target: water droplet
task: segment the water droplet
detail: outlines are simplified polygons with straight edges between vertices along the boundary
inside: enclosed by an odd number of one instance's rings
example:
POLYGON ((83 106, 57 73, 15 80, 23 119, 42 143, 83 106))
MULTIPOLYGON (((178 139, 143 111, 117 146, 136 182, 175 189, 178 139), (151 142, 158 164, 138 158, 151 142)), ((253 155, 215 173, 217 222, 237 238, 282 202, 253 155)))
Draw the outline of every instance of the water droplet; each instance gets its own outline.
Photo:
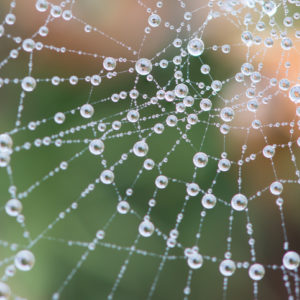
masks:
POLYGON ((61 16, 62 12, 62 8, 58 5, 52 5, 51 10, 50 12, 52 17, 57 18, 59 18, 61 16))
POLYGON ((148 220, 145 220, 141 222, 138 229, 140 234, 144 237, 150 237, 153 233, 155 229, 154 225, 153 224, 153 223, 148 220))
POLYGON ((127 119, 130 123, 134 123, 138 121, 140 116, 139 112, 136 110, 130 110, 127 114, 127 119))
POLYGON ((211 100, 207 98, 203 98, 200 102, 200 107, 203 111, 207 111, 211 110, 212 104, 211 100))
POLYGON ((202 74, 209 74, 210 70, 210 66, 206 64, 205 64, 201 66, 200 70, 202 74))
POLYGON ((176 85, 175 90, 175 95, 179 98, 185 98, 187 95, 189 90, 186 84, 181 83, 181 84, 176 85))
POLYGON ((241 211, 245 209, 247 207, 248 201, 246 197, 242 194, 238 193, 239 194, 234 195, 231 201, 231 205, 233 209, 237 211, 241 211))
POLYGON ((192 107, 194 103, 194 98, 191 96, 186 96, 183 100, 184 105, 187 107, 192 107))
POLYGON ((13 142, 11 136, 5 133, 4 134, 0 134, 0 152, 6 152, 11 153, 12 151, 13 142))
POLYGON ((152 64, 150 60, 146 58, 142 58, 138 60, 135 65, 135 68, 138 74, 143 75, 147 75, 151 72, 152 68, 152 64))
POLYGON ((145 141, 141 140, 143 141, 139 141, 134 144, 133 151, 135 155, 139 157, 143 157, 147 155, 149 149, 148 145, 145 141))
POLYGON ((300 103, 300 85, 296 85, 292 87, 289 92, 289 97, 291 101, 297 104, 300 103))
POLYGON ((114 179, 114 173, 110 170, 105 170, 101 173, 100 178, 101 182, 105 184, 109 184, 113 183, 114 179))
POLYGON ((92 76, 91 79, 91 84, 94 86, 99 86, 102 80, 100 75, 96 74, 92 76))
POLYGON ((5 283, 0 281, 0 300, 9 300, 9 299, 11 295, 11 291, 9 286, 5 283))
POLYGON ((215 207, 217 201, 216 197, 212 194, 205 194, 202 198, 201 202, 204 208, 209 209, 211 209, 215 207))
POLYGON ((0 152, 0 167, 4 167, 8 166, 8 165, 10 161, 10 154, 7 152, 0 152))
POLYGON ((208 162, 208 158, 207 154, 202 152, 199 152, 195 154, 193 158, 193 162, 195 166, 195 167, 200 168, 202 168, 206 166, 208 162))
POLYGON ((264 147, 263 151, 263 155, 267 158, 272 158, 274 156, 275 152, 275 148, 273 147, 274 146, 268 145, 264 147))
POLYGON ((192 17, 192 13, 190 12, 185 12, 184 15, 184 19, 188 21, 190 21, 192 17))
POLYGON ((197 253, 193 253, 193 254, 189 256, 187 262, 190 268, 194 269, 198 269, 202 267, 203 263, 203 258, 201 254, 197 253))
POLYGON ((61 112, 57 112, 59 113, 56 113, 54 117, 54 121, 58 124, 60 124, 64 123, 65 119, 65 114, 61 112))
POLYGON ((99 230, 98 232, 97 230, 96 237, 96 238, 100 240, 104 239, 105 235, 105 232, 103 230, 99 230))
POLYGON ((226 107, 222 109, 220 115, 221 119, 225 122, 229 122, 233 120, 234 116, 234 110, 230 107, 226 107))
POLYGON ((155 164, 155 162, 151 159, 149 158, 145 160, 144 163, 144 168, 147 170, 152 170, 154 168, 155 164))
POLYGON ((223 158, 225 159, 220 159, 218 163, 218 166, 219 170, 223 171, 224 172, 228 171, 229 170, 231 166, 231 162, 227 159, 223 158))
POLYGON ((284 267, 290 270, 294 270, 298 268, 300 263, 300 257, 298 253, 294 251, 288 251, 288 252, 284 254, 283 259, 283 263, 284 267))
POLYGON ((3 25, 0 25, 0 37, 2 37, 4 35, 5 31, 5 29, 3 25))
POLYGON ((154 28, 159 26, 161 22, 161 19, 159 15, 155 14, 151 14, 148 19, 148 22, 151 27, 155 27, 154 28))
POLYGON ((36 81, 33 77, 29 76, 25 77, 22 81, 21 85, 23 90, 28 92, 32 92, 35 89, 36 85, 36 81))
POLYGON ((273 16, 276 12, 277 11, 277 7, 275 3, 272 1, 265 1, 262 7, 263 12, 269 16, 269 17, 273 16))
POLYGON ((241 36, 241 39, 245 45, 249 47, 250 46, 252 45, 253 41, 253 37, 252 33, 248 31, 244 31, 241 36))
POLYGON ((94 139, 96 140, 92 140, 89 145, 89 150, 92 154, 97 155, 101 155, 104 150, 104 144, 102 140, 100 139, 94 139))
POLYGON ((156 187, 160 189, 163 189, 167 187, 168 183, 168 179, 167 177, 163 175, 160 175, 156 178, 155 183, 156 187))
POLYGON ((120 201, 117 206, 117 211, 121 214, 127 214, 130 209, 130 206, 128 202, 126 201, 120 201))
POLYGON ((28 250, 23 250, 19 252, 18 252, 16 256, 14 261, 16 268, 22 271, 30 271, 33 267, 35 262, 35 258, 32 252, 28 250))
POLYGON ((66 21, 70 21, 72 18, 72 11, 70 10, 64 10, 62 14, 63 19, 66 21))
POLYGON ((251 112, 256 112, 258 108, 259 105, 257 100, 256 99, 252 99, 248 101, 247 104, 247 109, 251 112))
POLYGON ((264 277, 265 273, 265 269, 263 265, 256 263, 252 265, 251 265, 248 271, 249 277, 253 280, 257 281, 262 279, 264 277))
POLYGON ((31 39, 25 39, 22 44, 22 47, 24 51, 28 52, 32 52, 34 50, 35 46, 35 42, 31 39))
POLYGON ((116 67, 116 60, 114 58, 110 57, 106 57, 103 62, 103 66, 105 70, 109 71, 113 71, 116 67))
POLYGON ((281 46, 283 50, 289 50, 293 47, 293 43, 291 39, 289 38, 283 38, 281 42, 281 46))
POLYGON ((94 113, 94 109, 92 105, 88 104, 84 104, 80 109, 80 113, 83 118, 90 118, 92 117, 94 113))
POLYGON ((189 185, 188 183, 186 190, 188 195, 193 196, 197 196, 200 190, 199 186, 197 185, 199 184, 194 183, 190 183, 189 185))
POLYGON ((232 276, 236 269, 236 265, 235 264, 232 260, 227 259, 225 260, 224 260, 220 263, 219 268, 220 273, 224 276, 232 276))
POLYGON ((14 14, 10 13, 8 13, 5 18, 5 21, 7 25, 12 25, 14 24, 16 20, 16 16, 14 14))
POLYGON ((282 182, 277 181, 273 182, 270 186, 270 192, 274 195, 280 195, 282 193, 283 189, 283 185, 280 183, 282 182))
POLYGON ((241 66, 241 70, 242 74, 246 75, 244 76, 249 76, 253 73, 254 69, 253 65, 249 63, 245 63, 241 66))
POLYGON ((8 215, 14 217, 18 216, 21 213, 22 209, 22 203, 17 199, 11 199, 9 200, 8 200, 5 206, 5 210, 8 215))
POLYGON ((213 91, 217 92, 221 90, 222 88, 222 82, 218 80, 214 80, 211 85, 211 86, 213 90, 213 91))
POLYGON ((204 44, 202 40, 197 38, 190 40, 187 47, 188 53, 193 56, 199 56, 203 53, 204 49, 204 44))
POLYGON ((36 9, 40 12, 45 12, 48 8, 48 1, 44 0, 38 0, 36 3, 36 9))

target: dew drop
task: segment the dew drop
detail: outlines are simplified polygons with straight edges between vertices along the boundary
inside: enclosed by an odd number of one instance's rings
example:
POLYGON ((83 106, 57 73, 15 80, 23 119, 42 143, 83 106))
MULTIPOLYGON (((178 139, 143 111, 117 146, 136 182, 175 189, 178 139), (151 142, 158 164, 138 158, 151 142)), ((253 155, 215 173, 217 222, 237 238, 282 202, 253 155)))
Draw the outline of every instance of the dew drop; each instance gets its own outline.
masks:
POLYGON ((148 22, 150 26, 154 28, 159 26, 161 22, 161 19, 159 15, 155 14, 151 14, 148 19, 148 22))
POLYGON ((201 254, 197 253, 193 253, 193 254, 189 256, 187 261, 188 265, 191 269, 198 269, 202 267, 203 263, 203 258, 201 254))
POLYGON ((94 109, 92 105, 88 104, 84 104, 80 109, 80 113, 83 118, 90 118, 92 117, 94 113, 94 109))
POLYGON ((30 271, 33 267, 35 262, 35 258, 32 252, 28 250, 23 250, 19 252, 18 252, 16 256, 14 261, 16 268, 22 271, 30 271))
POLYGON ((142 58, 138 60, 135 65, 135 69, 137 73, 144 76, 149 74, 151 72, 152 68, 152 64, 150 60, 146 58, 142 58))
POLYGON ((11 295, 11 290, 9 286, 5 283, 0 281, 0 300, 9 300, 11 295))
POLYGON ((4 26, 0 24, 0 38, 4 35, 5 31, 5 30, 4 26))
POLYGON ((276 12, 277 11, 277 7, 275 3, 272 1, 265 1, 262 7, 263 12, 269 16, 269 17, 273 16, 276 12))
POLYGON ((241 39, 244 44, 249 47, 250 46, 252 45, 253 41, 253 37, 252 33, 248 31, 244 31, 241 36, 241 39))
POLYGON ((195 183, 189 183, 187 186, 186 191, 188 195, 193 196, 197 196, 200 190, 199 185, 195 183))
POLYGON ((91 84, 94 86, 99 86, 102 80, 100 75, 96 74, 92 76, 91 79, 91 84))
POLYGON ((216 197, 212 194, 205 194, 202 198, 201 202, 204 208, 209 209, 211 209, 215 207, 217 201, 216 197))
POLYGON ((36 9, 40 12, 45 12, 48 8, 48 1, 44 0, 40 0, 36 1, 36 9))
POLYGON ((163 175, 160 175, 156 178, 155 183, 156 187, 160 189, 163 189, 167 187, 168 183, 168 179, 167 177, 163 175))
POLYGON ((185 98, 187 95, 189 90, 186 84, 182 83, 181 83, 177 85, 176 84, 175 91, 175 95, 179 98, 185 98))
POLYGON ((202 152, 199 152, 195 154, 193 158, 193 162, 195 166, 195 167, 200 168, 202 168, 206 166, 208 162, 208 158, 207 154, 202 152))
POLYGON ((59 113, 56 113, 54 117, 54 121, 58 124, 63 124, 65 120, 65 114, 61 112, 57 112, 59 113))
POLYGON ((11 136, 5 133, 4 134, 0 134, 0 152, 6 152, 11 153, 12 151, 13 142, 11 136))
POLYGON ((139 112, 136 110, 130 110, 127 114, 127 119, 130 123, 134 123, 138 121, 140 116, 139 112))
POLYGON ((141 157, 143 157, 147 155, 149 149, 148 145, 145 141, 141 140, 143 141, 139 141, 134 144, 133 148, 133 152, 136 156, 141 157))
POLYGON ((300 263, 300 257, 298 253, 294 251, 289 251, 285 253, 283 257, 283 263, 284 267, 290 270, 294 270, 298 268, 300 263))
POLYGON ((105 170, 101 173, 100 178, 101 182, 105 184, 112 184, 114 180, 114 173, 110 170, 105 170))
POLYGON ((199 56, 203 53, 204 49, 204 44, 202 40, 197 38, 190 40, 187 47, 188 53, 193 56, 199 56))
POLYGON ((12 199, 8 200, 5 206, 5 210, 7 214, 8 215, 14 217, 18 216, 21 212, 23 207, 21 201, 17 199, 12 199))
POLYGON ((277 181, 273 182, 270 186, 270 192, 274 195, 280 195, 282 193, 283 189, 283 185, 280 183, 282 182, 277 181))
POLYGON ((103 66, 105 70, 109 71, 113 71, 116 67, 116 59, 115 59, 111 57, 106 57, 103 62, 103 66))
POLYGON ((91 154, 95 155, 99 155, 103 153, 104 149, 104 144, 102 140, 100 139, 94 139, 96 140, 92 140, 89 145, 89 150, 91 153, 91 154))
POLYGON ((34 50, 35 46, 35 42, 31 39, 25 39, 22 44, 22 47, 24 51, 28 52, 32 52, 34 50))
POLYGON ((117 211, 121 214, 127 214, 130 209, 130 206, 128 202, 126 201, 120 201, 117 206, 117 211))
POLYGON ((251 265, 248 271, 249 277, 253 280, 257 281, 262 279, 264 277, 265 273, 265 269, 263 265, 256 263, 252 265, 251 265))
POLYGON ((289 97, 291 101, 297 104, 300 103, 300 85, 296 85, 292 87, 289 92, 289 97))
POLYGON ((33 77, 29 76, 25 77, 22 81, 21 85, 23 90, 27 92, 31 92, 35 89, 36 85, 36 81, 33 77))
POLYGON ((0 167, 7 167, 10 161, 10 156, 8 152, 0 152, 0 167))
POLYGON ((235 264, 232 260, 226 259, 221 262, 219 266, 219 270, 222 275, 227 277, 228 276, 232 276, 236 269, 236 265, 235 264))
POLYGON ((220 159, 218 163, 218 167, 220 171, 225 172, 229 170, 231 166, 231 162, 227 159, 223 158, 225 159, 220 159))
POLYGON ((293 47, 293 43, 291 39, 289 38, 283 38, 281 42, 281 46, 283 50, 289 50, 293 47))
POLYGON ((229 122, 233 120, 234 116, 234 110, 230 107, 226 107, 222 109, 220 115, 221 119, 225 122, 229 122))
POLYGON ((231 205, 233 209, 237 211, 241 211, 245 209, 246 208, 248 203, 248 199, 243 194, 237 193, 239 194, 234 195, 231 201, 231 205))
POLYGON ((201 100, 200 103, 200 107, 203 111, 207 111, 211 110, 212 104, 211 100, 207 98, 205 98, 201 100))
POLYGON ((154 168, 155 164, 155 162, 151 159, 149 158, 144 161, 144 165, 143 165, 146 170, 152 170, 154 168))
POLYGON ((263 152, 264 157, 268 158, 272 158, 274 156, 275 152, 275 148, 272 146, 270 145, 268 145, 264 147, 263 152))
POLYGON ((145 220, 141 222, 138 229, 140 234, 144 237, 150 237, 153 233, 155 229, 154 225, 153 224, 153 223, 148 220, 145 220))

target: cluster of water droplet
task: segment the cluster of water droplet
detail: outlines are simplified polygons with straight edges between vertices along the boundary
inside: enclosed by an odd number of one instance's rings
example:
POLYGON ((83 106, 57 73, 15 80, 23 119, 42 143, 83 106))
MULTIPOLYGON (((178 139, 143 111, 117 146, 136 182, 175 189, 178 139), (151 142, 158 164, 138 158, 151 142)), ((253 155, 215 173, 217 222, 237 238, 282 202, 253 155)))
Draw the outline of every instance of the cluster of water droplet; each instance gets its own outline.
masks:
POLYGON ((12 146, 13 148, 13 141, 10 135, 9 135, 5 133, 4 134, 0 134, 0 168, 2 168, 8 166, 10 162, 10 158, 13 151, 12 146))
MULTIPOLYGON (((101 58, 101 72, 83 78, 73 75, 67 78, 56 76, 44 80, 53 86, 57 86, 66 80, 73 87, 81 81, 88 83, 94 88, 104 86, 104 79, 111 79, 117 76, 119 65, 124 62, 131 64, 127 73, 134 73, 137 77, 134 87, 130 90, 113 93, 107 100, 117 103, 126 99, 132 101, 130 108, 121 112, 122 118, 110 122, 94 121, 98 107, 96 103, 84 100, 84 104, 67 112, 57 111, 51 119, 58 125, 65 124, 68 113, 80 115, 81 119, 90 123, 59 132, 60 138, 47 136, 17 147, 14 151, 29 150, 32 144, 36 147, 49 146, 53 141, 56 147, 62 147, 64 135, 92 127, 94 134, 94 138, 83 140, 91 158, 101 158, 103 166, 95 182, 116 188, 115 176, 118 180, 118 173, 112 164, 110 167, 102 157, 109 151, 106 136, 112 131, 119 133, 115 137, 124 137, 126 133, 120 131, 126 123, 138 130, 138 136, 130 146, 128 152, 123 154, 117 163, 124 162, 130 155, 142 162, 143 170, 150 171, 157 168, 159 172, 151 182, 155 189, 155 193, 171 187, 171 182, 180 182, 162 172, 161 166, 168 162, 168 156, 174 151, 179 139, 159 164, 149 157, 152 150, 151 134, 162 135, 169 127, 179 131, 182 139, 194 149, 191 163, 195 172, 208 169, 210 164, 217 163, 216 174, 229 172, 235 162, 230 159, 225 149, 218 158, 201 148, 196 150, 187 133, 195 125, 203 122, 202 113, 210 118, 203 123, 217 128, 224 139, 240 119, 239 114, 245 110, 253 116, 250 127, 238 127, 248 133, 252 130, 261 131, 264 125, 258 116, 262 105, 270 103, 272 96, 266 97, 258 89, 259 84, 266 80, 267 88, 278 87, 278 92, 286 95, 292 103, 298 105, 300 101, 300 84, 286 78, 266 78, 262 72, 263 62, 256 64, 254 57, 260 55, 259 50, 251 59, 249 53, 258 45, 265 51, 274 47, 277 41, 284 55, 295 48, 297 44, 287 31, 276 32, 275 19, 280 5, 272 0, 265 1, 247 1, 243 3, 236 1, 209 1, 210 12, 203 24, 203 29, 212 19, 217 19, 224 14, 227 18, 229 11, 232 16, 240 15, 240 10, 235 8, 241 5, 260 15, 257 23, 249 12, 243 16, 243 28, 239 35, 239 46, 248 49, 247 57, 232 78, 221 80, 212 77, 214 66, 204 63, 207 51, 220 51, 224 54, 232 53, 232 45, 225 43, 221 45, 210 45, 210 41, 204 38, 201 29, 191 34, 191 21, 194 17, 194 12, 184 11, 184 20, 177 29, 168 22, 163 23, 164 17, 156 10, 147 9, 147 26, 145 30, 145 39, 152 31, 156 31, 163 27, 177 32, 176 37, 169 46, 179 52, 170 59, 164 58, 157 61, 158 56, 167 51, 167 47, 150 59, 133 50, 134 60, 129 61, 125 58, 116 58, 109 56, 91 55, 97 59, 101 58), (236 95, 229 101, 220 94, 231 80, 246 88, 244 95, 245 100, 241 105, 234 102, 240 99, 240 95, 236 95), (161 86, 159 80, 154 76, 156 69, 164 70, 174 66, 171 78, 166 86, 161 86), (156 88, 152 95, 142 94, 137 86, 138 79, 154 83, 156 88), (194 82, 184 70, 186 66, 190 67, 195 62, 200 64, 199 81, 194 82), (143 109, 148 106, 157 106, 162 113, 145 118, 143 109), (144 129, 139 125, 142 121, 161 119, 150 128, 144 129), (185 25, 188 31, 188 38, 180 38, 180 32, 185 25), (148 129, 152 132, 149 136, 143 135, 148 129), (186 131, 182 132, 180 127, 183 122, 186 131), (269 25, 273 28, 266 34, 269 25), (100 138, 97 133, 103 134, 100 138)), ((235 261, 230 252, 226 252, 225 259, 210 258, 199 253, 199 246, 184 249, 184 256, 190 269, 196 270, 202 267, 206 258, 219 263, 219 273, 226 278, 232 276, 242 264, 235 261)), ((188 182, 184 182, 185 196, 186 201, 200 201, 202 205, 201 218, 205 218, 207 210, 217 210, 220 204, 226 202, 219 198, 213 189, 202 190, 201 182, 194 177, 188 182)), ((14 38, 20 47, 11 51, 9 55, 9 59, 16 59, 21 51, 31 56, 45 46, 38 38, 48 36, 50 28, 47 23, 39 28, 37 35, 29 38, 14 38)), ((49 10, 49 18, 52 20, 61 18, 65 21, 77 20, 71 9, 65 9, 70 0, 57 5, 44 0, 37 0, 35 7, 38 12, 43 13, 49 10)), ((144 238, 149 238, 156 233, 160 236, 160 230, 150 211, 157 204, 154 196, 148 202, 149 210, 136 226, 137 232, 144 238)), ((241 193, 242 178, 238 178, 239 192, 232 192, 231 201, 225 204, 235 214, 247 214, 252 198, 241 193)), ((0 78, 0 86, 13 82, 19 84, 22 89, 22 95, 33 94, 41 80, 30 73, 25 78, 12 80, 0 78)), ((14 143, 9 133, 0 134, 0 168, 9 167, 14 143)), ((240 167, 246 162, 255 161, 257 154, 262 154, 266 161, 273 163, 273 159, 280 149, 279 145, 268 143, 265 137, 265 143, 259 153, 254 153, 236 163, 240 167)), ((18 251, 14 258, 14 268, 21 271, 30 271, 35 263, 35 256, 29 249, 18 251)), ((16 218, 22 223, 22 214, 24 194, 14 195, 6 203, 4 208, 7 215, 16 218)), ((264 264, 257 263, 252 254, 252 262, 243 264, 253 282, 262 280, 266 272, 264 264)), ((134 212, 133 204, 128 199, 134 192, 134 188, 130 187, 126 190, 124 199, 120 196, 115 208, 119 216, 134 212)), ((285 253, 282 258, 282 269, 295 271, 299 268, 300 258, 299 253, 285 249, 285 253)), ((275 178, 265 189, 276 198, 276 203, 280 208, 284 202, 280 197, 286 180, 275 178)), ((176 225, 165 238, 167 248, 173 248, 178 244, 179 226, 184 216, 184 211, 177 216, 176 225)), ((16 16, 10 12, 5 17, 4 25, 0 25, 0 37, 5 36, 5 25, 13 25, 16 21, 16 16)), ((0 281, 0 299, 8 300, 11 295, 10 287, 6 283, 0 281)), ((300 17, 296 12, 293 17, 285 16, 282 23, 285 29, 292 28, 294 20, 300 17)), ((98 230, 95 239, 88 247, 90 251, 94 250, 98 241, 105 238, 105 230, 98 230)), ((28 122, 27 129, 33 131, 48 120, 28 122)), ((49 178, 57 172, 68 168, 68 162, 62 162, 59 167, 49 173, 49 178)), ((91 25, 83 22, 85 34, 98 30, 91 25)), ((81 194, 83 198, 96 187, 91 183, 81 194)), ((59 48, 52 46, 58 53, 66 53, 66 47, 59 48)), ((252 235, 252 223, 247 223, 247 234, 252 235)), ((276 123, 275 127, 290 126, 293 123, 276 123)), ((159 1, 155 4, 158 9, 163 7, 163 2, 159 1)), ((296 107, 296 116, 300 118, 300 106, 296 107)), ((182 1, 179 1, 183 10, 188 5, 182 1)), ((242 146, 242 155, 246 152, 247 144, 242 146)), ((190 287, 186 287, 184 292, 187 296, 190 292, 190 287)), ((65 218, 65 212, 60 212, 59 219, 65 218)), ((251 247, 255 241, 252 237, 248 240, 251 247)), ((294 37, 299 40, 300 34, 297 30, 294 37)), ((83 55, 82 51, 71 50, 75 53, 83 55)), ((72 208, 77 210, 78 204, 73 203, 72 208)), ((286 62, 285 69, 290 68, 290 63, 286 62)), ((200 235, 199 231, 196 236, 198 242, 200 235)), ((300 147, 300 137, 296 142, 300 147)), ((54 299, 58 299, 59 295, 55 294, 54 299)), ((257 192, 256 196, 260 196, 262 192, 257 192)), ((125 46, 120 41, 118 45, 125 46)), ((121 270, 126 269, 126 263, 121 270)), ((129 130, 128 135, 134 134, 129 130)), ((138 1, 141 6, 145 5, 138 1)))

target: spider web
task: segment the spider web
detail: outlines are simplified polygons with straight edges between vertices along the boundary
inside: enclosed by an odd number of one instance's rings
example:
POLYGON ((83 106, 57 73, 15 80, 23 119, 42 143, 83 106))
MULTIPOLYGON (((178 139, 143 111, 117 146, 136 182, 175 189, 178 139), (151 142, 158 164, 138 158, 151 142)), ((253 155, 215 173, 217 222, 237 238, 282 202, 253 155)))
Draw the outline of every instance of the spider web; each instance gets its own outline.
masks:
POLYGON ((0 299, 290 299, 299 299, 299 189, 300 179, 299 160, 300 96, 299 1, 102 1, 39 1, 5 1, 1 2, 0 53, 1 133, 0 137, 1 247, 0 299))

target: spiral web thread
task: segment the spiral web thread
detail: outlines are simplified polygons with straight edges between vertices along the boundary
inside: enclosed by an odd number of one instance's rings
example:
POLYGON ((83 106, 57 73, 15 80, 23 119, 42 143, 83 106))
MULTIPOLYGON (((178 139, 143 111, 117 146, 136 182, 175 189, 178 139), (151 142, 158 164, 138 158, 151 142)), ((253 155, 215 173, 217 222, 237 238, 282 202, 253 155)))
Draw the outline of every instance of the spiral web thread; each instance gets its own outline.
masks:
MULTIPOLYGON (((200 3, 192 10, 188 1, 159 2, 151 1, 136 1, 136 6, 142 8, 145 27, 135 29, 145 31, 137 49, 117 39, 77 16, 74 9, 79 1, 69 0, 58 3, 37 1, 38 10, 33 3, 31 8, 44 16, 44 26, 49 27, 62 19, 65 27, 71 22, 76 22, 87 37, 92 31, 129 55, 116 58, 116 68, 110 71, 102 66, 106 54, 85 52, 83 44, 80 50, 49 44, 40 32, 40 24, 32 36, 20 37, 10 32, 19 16, 15 12, 19 1, 11 1, 7 12, 3 15, 0 30, 1 44, 9 45, 8 56, 1 61, 0 90, 15 89, 19 91, 15 126, 1 133, 9 134, 14 144, 1 152, 1 171, 9 180, 8 186, 1 184, 1 215, 7 215, 7 199, 19 199, 25 212, 26 201, 37 201, 33 193, 58 176, 67 182, 71 177, 69 168, 88 155, 98 161, 92 167, 97 168, 97 176, 80 191, 77 186, 78 198, 61 200, 58 213, 46 228, 38 228, 38 233, 33 236, 27 224, 36 216, 19 211, 14 220, 21 228, 24 241, 4 239, 0 241, 0 246, 8 250, 0 263, 2 274, 0 289, 4 296, 9 286, 12 298, 21 299, 22 290, 10 283, 21 271, 16 261, 19 251, 26 249, 35 254, 35 248, 43 239, 58 246, 69 245, 68 251, 80 247, 84 249, 77 261, 51 296, 45 294, 45 298, 64 299, 64 290, 73 288, 72 283, 92 253, 98 251, 101 260, 101 249, 126 253, 125 258, 115 273, 115 278, 107 295, 107 299, 122 298, 116 295, 135 256, 143 256, 144 260, 155 257, 155 271, 150 282, 145 282, 143 299, 160 299, 159 286, 165 267, 176 261, 183 261, 182 273, 176 275, 184 285, 177 292, 180 299, 192 299, 198 283, 192 278, 207 265, 223 278, 223 287, 219 297, 227 300, 229 290, 236 288, 229 281, 240 272, 250 273, 250 266, 256 263, 262 266, 267 276, 280 272, 287 299, 300 299, 297 249, 290 249, 289 233, 285 218, 284 203, 298 200, 300 179, 299 162, 300 141, 298 137, 300 109, 296 104, 300 103, 299 42, 299 1, 231 1, 200 3), (251 206, 265 197, 277 208, 281 232, 281 249, 274 249, 282 257, 288 253, 295 253, 290 265, 279 260, 269 264, 257 259, 255 237, 256 231, 263 230, 255 226, 251 206), (82 241, 65 238, 66 233, 52 235, 51 231, 83 207, 88 207, 89 203, 85 198, 93 198, 104 187, 108 187, 114 194, 111 200, 115 209, 103 218, 99 212, 102 225, 92 234, 93 238, 82 241), (27 103, 38 94, 40 85, 55 89, 57 85, 66 85, 69 89, 84 82, 85 96, 81 104, 63 112, 57 106, 55 114, 45 112, 38 121, 23 121, 27 103), (14 163, 15 155, 50 147, 53 151, 74 145, 75 150, 49 170, 43 170, 44 175, 21 192, 13 175, 23 162, 14 163), (99 74, 84 77, 73 75, 50 77, 36 77, 35 58, 45 51, 59 55, 93 59, 100 67, 99 74), (226 218, 226 234, 220 246, 224 256, 203 252, 202 235, 207 230, 206 223, 218 206, 226 218), (216 208, 210 209, 202 205, 197 207, 198 216, 193 225, 191 242, 181 241, 182 235, 187 234, 181 227, 190 216, 186 210, 195 202, 201 203, 202 196, 214 193, 215 185, 227 179, 236 181, 234 190, 216 197, 216 208), (143 50, 153 33, 165 29, 171 36, 153 57, 149 57, 153 70, 142 76, 136 70, 136 62, 144 57, 143 50), (169 189, 178 191, 176 211, 168 230, 157 225, 155 213, 164 197, 160 194, 169 189), (109 229, 118 219, 130 217, 135 219, 135 237, 126 245, 110 242, 109 229), (232 25, 239 33, 233 43, 213 44, 205 33, 210 25, 220 20, 232 25), (245 165, 255 165, 257 172, 264 172, 261 162, 273 170, 264 185, 258 184, 253 193, 247 190, 248 180, 255 182, 255 178, 245 180, 245 165), (244 227, 249 250, 243 260, 235 259, 233 231, 234 226, 244 227), (120 90, 115 84, 116 91, 106 98, 95 96, 95 92, 124 75, 134 79, 127 89, 120 90), (178 168, 185 163, 191 165, 189 175, 176 177, 168 174, 169 162, 181 146, 188 151, 177 158, 178 168), (142 206, 136 206, 135 191, 146 172, 154 175, 146 183, 153 193, 142 206), (175 7, 181 14, 177 25, 162 17, 158 26, 149 23, 149 17, 160 14, 165 5, 175 7), (216 77, 213 71, 236 50, 243 54, 242 64, 233 64, 222 78, 216 77), (22 53, 27 57, 26 77, 15 78, 6 75, 13 61, 18 61, 22 53), (124 192, 122 182, 125 173, 119 171, 128 160, 137 169, 134 178, 124 192), (200 38, 204 43, 204 52, 194 57, 187 49, 189 41, 200 38), (126 151, 113 159, 105 160, 110 147, 117 147, 120 140, 125 140, 126 151), (155 236, 161 241, 161 253, 139 246, 144 239, 152 240, 155 236), (268 111, 274 112, 285 107, 290 114, 283 114, 285 120, 268 121, 268 111), (235 208, 230 201, 235 194, 246 195, 248 206, 235 208), (200 167, 193 163, 193 156, 198 152, 207 154, 208 166, 200 167), (95 139, 103 142, 104 150, 93 156, 90 145, 95 139), (269 141, 279 130, 286 132, 285 141, 276 144, 269 141), (216 53, 223 59, 210 62, 211 71, 207 71, 206 58, 207 53, 216 53), (209 165, 214 174, 209 180, 209 187, 202 187, 201 183, 209 165), (204 149, 211 139, 219 141, 215 153, 206 153, 204 149), (98 119, 97 111, 105 112, 107 102, 118 111, 98 119), (253 131, 264 140, 253 152, 253 131), (155 136, 163 136, 169 145, 167 150, 155 141, 155 136), (228 265, 230 276, 218 268, 225 260, 235 266, 228 265), (271 52, 274 57, 271 70, 264 64, 271 52), (153 162, 150 155, 154 147, 161 157, 153 162), (39 128, 47 128, 48 136, 37 136, 39 128), (281 160, 290 165, 287 173, 280 168, 281 160), (143 141, 140 147, 149 146, 145 149, 134 149, 138 141, 143 141), (69 117, 78 124, 68 126, 69 117), (180 90, 179 84, 184 84, 188 92, 180 90), (35 78, 35 83, 23 81, 27 78, 35 78), (196 67, 199 71, 196 77, 191 70, 196 67), (191 133, 196 127, 199 133, 191 133)), ((248 280, 252 286, 252 293, 249 298, 257 299, 264 280, 254 280, 249 273, 248 280)), ((35 255, 35 267, 25 275, 30 276, 40 259, 35 255)), ((127 230, 125 226, 119 229, 125 236, 127 230)), ((11 231, 9 225, 4 231, 11 231)))

